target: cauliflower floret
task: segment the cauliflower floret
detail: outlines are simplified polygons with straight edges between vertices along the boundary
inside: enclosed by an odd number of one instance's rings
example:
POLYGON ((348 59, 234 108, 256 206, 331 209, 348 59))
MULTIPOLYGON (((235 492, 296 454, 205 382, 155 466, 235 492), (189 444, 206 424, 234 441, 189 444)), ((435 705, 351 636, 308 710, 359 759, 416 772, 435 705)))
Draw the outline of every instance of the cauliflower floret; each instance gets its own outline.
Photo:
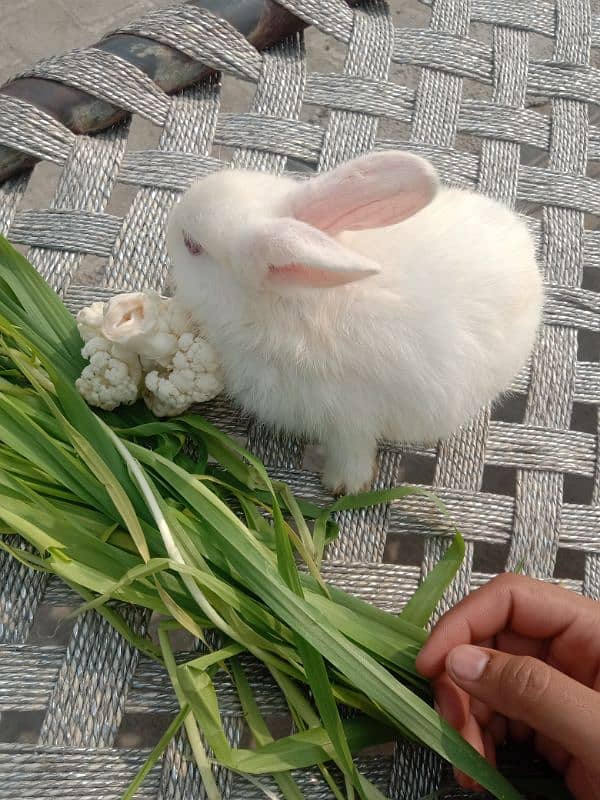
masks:
POLYGON ((82 350, 82 355, 90 361, 76 381, 76 388, 89 404, 110 411, 122 404, 129 405, 137 401, 142 375, 139 359, 100 336, 96 336, 87 341, 82 350))
POLYGON ((223 390, 223 382, 219 372, 217 356, 211 345, 199 335, 188 332, 179 336, 177 349, 170 364, 166 367, 149 371, 145 376, 144 387, 144 400, 152 412, 158 416, 173 416, 184 413, 192 404, 209 401, 223 390))
POLYGON ((78 313, 76 318, 78 330, 85 343, 94 338, 102 335, 101 331, 103 323, 105 303, 101 301, 96 301, 90 306, 81 309, 78 313))

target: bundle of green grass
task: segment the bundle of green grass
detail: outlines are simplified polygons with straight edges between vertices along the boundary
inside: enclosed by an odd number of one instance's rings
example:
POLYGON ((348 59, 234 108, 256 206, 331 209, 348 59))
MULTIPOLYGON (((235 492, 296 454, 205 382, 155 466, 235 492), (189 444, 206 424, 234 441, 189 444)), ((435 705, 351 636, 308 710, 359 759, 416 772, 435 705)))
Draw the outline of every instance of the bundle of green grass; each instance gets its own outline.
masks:
POLYGON ((194 413, 160 422, 141 404, 113 412, 92 412, 74 386, 84 366, 76 322, 36 270, 4 240, 0 238, 0 491, 1 547, 32 568, 57 575, 84 598, 79 612, 94 608, 143 652, 164 664, 182 709, 123 798, 130 798, 179 727, 184 726, 210 800, 220 798, 212 769, 216 762, 265 787, 260 775, 273 775, 281 798, 295 800, 304 797, 291 771, 316 765, 337 799, 381 800, 385 795, 358 770, 353 755, 363 748, 405 737, 427 745, 501 799, 516 800, 520 794, 432 710, 429 687, 414 669, 415 658, 426 637, 425 626, 463 558, 463 544, 460 535, 399 616, 387 613, 325 583, 319 572, 325 546, 336 533, 332 512, 390 501, 420 490, 405 488, 344 498, 325 510, 296 499, 286 485, 271 480, 260 461, 194 413), (296 733, 273 741, 247 678, 248 656, 263 664, 283 693, 296 733), (233 679, 255 748, 232 748, 224 730, 213 680, 223 670, 233 679), (162 615, 158 646, 128 628, 109 600, 131 603, 162 615), (170 644, 169 631, 183 628, 206 644, 197 658, 177 666, 170 644), (6 533, 22 536, 32 548, 13 547, 6 533), (217 631, 218 650, 206 645, 208 630, 217 631), (342 706, 356 711, 350 715, 339 713, 342 706))

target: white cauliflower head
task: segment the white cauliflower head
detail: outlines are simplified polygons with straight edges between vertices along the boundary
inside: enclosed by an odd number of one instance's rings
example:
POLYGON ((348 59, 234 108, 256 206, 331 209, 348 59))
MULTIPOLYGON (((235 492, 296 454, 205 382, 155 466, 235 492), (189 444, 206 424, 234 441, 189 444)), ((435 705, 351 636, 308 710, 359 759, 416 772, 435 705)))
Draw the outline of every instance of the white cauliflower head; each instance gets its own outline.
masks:
POLYGON ((158 416, 173 416, 183 413, 192 405, 210 400, 223 390, 223 384, 215 351, 208 342, 198 335, 189 332, 181 335, 178 339, 178 347, 168 368, 151 370, 146 374, 144 382, 144 399, 148 407, 158 416))
POLYGON ((99 335, 88 340, 82 350, 82 355, 90 361, 76 381, 76 387, 88 404, 110 411, 123 404, 130 405, 138 399, 140 385, 142 378, 141 366, 138 358, 112 344, 99 335))
POLYGON ((90 306, 82 308, 78 313, 76 318, 78 330, 84 343, 91 339, 102 335, 102 329, 105 304, 101 301, 96 301, 90 306))

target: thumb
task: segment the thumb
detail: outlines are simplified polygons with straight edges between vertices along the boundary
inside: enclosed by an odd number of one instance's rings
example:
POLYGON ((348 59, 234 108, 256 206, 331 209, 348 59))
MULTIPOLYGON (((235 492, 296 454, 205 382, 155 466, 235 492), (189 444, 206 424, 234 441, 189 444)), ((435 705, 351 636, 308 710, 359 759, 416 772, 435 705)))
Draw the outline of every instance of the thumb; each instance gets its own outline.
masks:
POLYGON ((469 645, 462 645, 451 650, 446 659, 446 671, 453 681, 470 695, 512 720, 519 720, 564 747, 566 751, 587 766, 597 772, 600 749, 600 694, 535 658, 514 655, 469 645))

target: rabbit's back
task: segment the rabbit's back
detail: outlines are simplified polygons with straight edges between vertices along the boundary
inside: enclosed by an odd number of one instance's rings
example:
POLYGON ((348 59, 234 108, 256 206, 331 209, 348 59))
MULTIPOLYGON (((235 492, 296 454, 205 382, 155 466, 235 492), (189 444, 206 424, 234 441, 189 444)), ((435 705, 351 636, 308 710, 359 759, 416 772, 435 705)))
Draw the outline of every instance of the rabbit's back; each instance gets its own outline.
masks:
POLYGON ((384 435, 393 438, 430 442, 453 431, 459 424, 507 388, 528 357, 538 328, 543 300, 542 280, 536 262, 533 240, 523 220, 501 204, 471 192, 456 190, 442 190, 431 204, 406 221, 386 229, 343 235, 344 242, 383 264, 382 273, 372 279, 373 302, 386 309, 385 294, 394 298, 386 313, 381 315, 379 332, 388 347, 393 347, 387 331, 395 329, 400 338, 394 341, 398 358, 385 368, 380 348, 378 366, 395 384, 385 396, 405 406, 403 415, 396 414, 390 402, 384 435), (391 306, 401 307, 400 318, 395 322, 391 306), (406 393, 401 401, 395 391, 402 387, 406 393))

